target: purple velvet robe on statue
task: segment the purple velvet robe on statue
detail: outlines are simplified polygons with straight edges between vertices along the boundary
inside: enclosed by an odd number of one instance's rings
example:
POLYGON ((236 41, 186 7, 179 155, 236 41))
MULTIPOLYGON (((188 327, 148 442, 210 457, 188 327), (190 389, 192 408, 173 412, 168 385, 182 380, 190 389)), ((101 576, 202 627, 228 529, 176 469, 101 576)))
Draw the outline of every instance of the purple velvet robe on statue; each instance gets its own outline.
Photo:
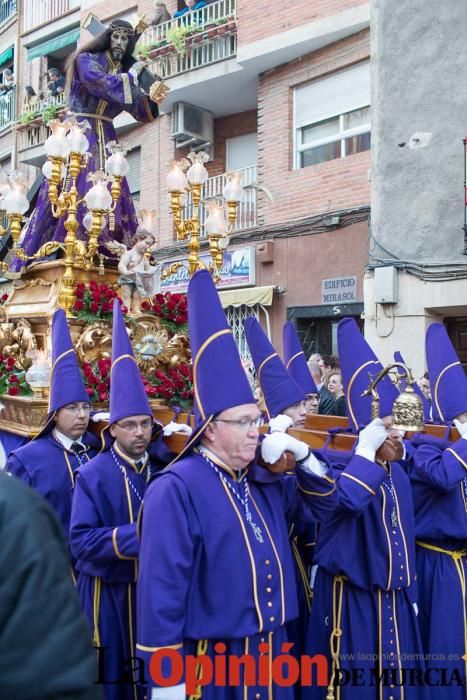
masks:
POLYGON ((138 571, 139 541, 137 533, 137 520, 142 501, 151 473, 155 471, 149 459, 138 472, 136 465, 125 458, 114 448, 95 457, 89 464, 78 470, 72 508, 70 531, 70 547, 76 559, 77 586, 84 611, 93 630, 94 644, 106 650, 101 652, 100 682, 104 682, 106 700, 136 700, 142 695, 136 684, 140 678, 132 675, 130 658, 134 656, 135 630, 135 600, 138 571))
MULTIPOLYGON (((104 168, 105 159, 109 154, 105 152, 105 143, 117 140, 112 120, 124 110, 128 112, 139 122, 151 122, 158 114, 158 108, 135 83, 131 75, 121 72, 120 64, 114 62, 109 52, 83 53, 76 58, 75 70, 70 91, 69 111, 79 115, 78 121, 88 120, 91 126, 85 133, 89 141, 89 150, 91 154, 87 167, 82 170, 77 180, 77 187, 81 198, 87 192, 92 183, 86 182, 87 175, 92 171, 104 168)), ((28 254, 33 254, 45 243, 52 240, 64 241, 66 233, 63 216, 60 220, 53 217, 48 197, 48 184, 45 177, 40 189, 36 206, 29 223, 23 242, 23 246, 28 254)), ((121 195, 114 213, 115 219, 115 231, 109 231, 108 222, 100 235, 101 244, 113 239, 128 245, 137 227, 137 218, 127 182, 125 178, 122 182, 121 195)), ((87 233, 82 224, 82 220, 87 210, 82 203, 78 208, 77 217, 80 225, 76 235, 78 239, 87 240, 87 233)), ((15 260, 12 266, 12 270, 19 270, 23 264, 19 260, 15 260)))
POLYGON ((54 510, 60 521, 67 541, 69 531, 72 497, 74 482, 74 474, 81 465, 86 463, 97 454, 99 443, 95 436, 88 432, 83 437, 82 441, 87 447, 87 451, 78 455, 71 451, 65 449, 54 437, 51 432, 30 442, 14 451, 9 455, 5 468, 9 472, 18 477, 43 496, 54 510))
MULTIPOLYGON (((306 650, 308 654, 325 654, 331 667, 331 643, 338 660, 343 685, 334 689, 335 700, 411 700, 430 697, 430 688, 399 686, 403 679, 401 668, 423 670, 423 660, 409 656, 422 654, 416 613, 413 606, 416 594, 414 584, 416 573, 413 505, 409 481, 401 465, 395 462, 390 464, 390 474, 381 466, 360 456, 353 456, 336 481, 335 510, 320 524, 315 560, 319 567, 315 583, 306 650), (379 683, 377 679, 385 669, 388 683, 379 683)), ((325 700, 328 690, 313 686, 302 694, 308 700, 325 700)))
MULTIPOLYGON (((137 653, 148 661, 158 647, 174 646, 182 654, 197 655, 204 641, 206 654, 212 655, 215 642, 221 640, 227 645, 226 653, 240 656, 247 652, 258 660, 258 644, 269 642, 273 658, 280 654, 281 644, 287 640, 285 625, 298 615, 295 575, 288 533, 288 522, 308 522, 325 512, 335 490, 333 481, 313 474, 297 467, 297 478, 289 476, 259 481, 255 470, 266 471, 252 464, 248 471, 236 475, 217 462, 224 480, 199 453, 193 452, 158 475, 148 490, 144 502, 138 590, 137 653), (244 499, 243 479, 248 479, 251 520, 262 529, 263 541, 259 540, 249 523, 240 499, 244 499), (297 490, 297 480, 303 490, 297 490)), ((293 687, 245 686, 242 680, 240 686, 223 687, 212 683, 202 687, 202 700, 250 700, 273 697, 277 700, 294 700, 293 687)))
POLYGON ((467 600, 466 586, 467 574, 467 440, 461 439, 454 443, 428 436, 419 435, 412 440, 412 460, 409 464, 409 474, 412 484, 415 509, 417 547, 416 548, 421 632, 425 653, 432 655, 429 665, 437 669, 447 668, 452 685, 436 688, 436 700, 467 700, 466 676, 467 660, 467 620, 466 616, 467 600))

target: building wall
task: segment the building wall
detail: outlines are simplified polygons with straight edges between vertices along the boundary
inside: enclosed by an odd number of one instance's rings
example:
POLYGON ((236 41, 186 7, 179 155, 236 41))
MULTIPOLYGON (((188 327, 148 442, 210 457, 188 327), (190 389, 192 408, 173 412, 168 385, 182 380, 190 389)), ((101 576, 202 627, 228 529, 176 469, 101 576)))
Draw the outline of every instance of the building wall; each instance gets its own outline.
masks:
POLYGON ((467 257, 462 254, 464 242, 463 153, 462 140, 465 136, 465 93, 457 77, 466 73, 467 60, 462 33, 458 28, 465 23, 465 3, 461 0, 444 3, 416 0, 409 5, 374 0, 372 21, 373 55, 372 94, 372 130, 374 136, 372 194, 372 242, 370 261, 371 266, 395 264, 398 268, 399 304, 378 304, 373 272, 369 271, 365 284, 365 336, 387 356, 389 347, 406 351, 419 371, 424 367, 424 336, 427 325, 434 319, 441 320, 451 316, 467 316, 467 257), (421 133, 418 147, 410 148, 411 136, 421 133))
POLYGON ((237 16, 239 21, 238 40, 240 46, 261 39, 301 26, 312 21, 336 14, 344 10, 365 4, 366 0, 316 0, 312 2, 300 0, 290 0, 286 2, 282 0, 271 0, 263 5, 263 12, 257 3, 250 0, 237 0, 237 16))
POLYGON ((258 99, 258 161, 260 181, 269 189, 275 199, 272 203, 262 194, 259 199, 259 217, 263 224, 270 225, 314 215, 367 204, 370 200, 370 151, 296 170, 293 169, 293 88, 308 81, 319 78, 368 58, 370 49, 369 32, 364 31, 353 36, 266 73, 260 77, 258 99))
POLYGON ((357 276, 357 301, 363 302, 363 274, 367 260, 366 245, 369 227, 365 221, 344 228, 317 234, 274 239, 274 263, 256 264, 256 282, 258 286, 274 285, 284 290, 283 294, 275 295, 271 314, 271 329, 273 341, 278 352, 282 347, 282 327, 287 315, 287 309, 291 307, 317 305, 321 303, 321 280, 331 278, 357 276))

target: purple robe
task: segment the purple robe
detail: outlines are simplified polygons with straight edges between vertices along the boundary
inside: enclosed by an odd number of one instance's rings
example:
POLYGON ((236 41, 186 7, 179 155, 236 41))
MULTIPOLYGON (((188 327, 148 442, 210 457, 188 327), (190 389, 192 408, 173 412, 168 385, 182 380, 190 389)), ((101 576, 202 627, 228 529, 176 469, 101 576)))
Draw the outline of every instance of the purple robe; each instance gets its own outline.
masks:
MULTIPOLYGON (((120 64, 114 62, 109 52, 83 53, 77 57, 70 93, 69 111, 85 116, 78 116, 78 121, 88 120, 92 128, 84 133, 89 141, 90 157, 86 168, 81 171, 77 179, 77 186, 80 198, 85 195, 92 183, 86 182, 87 173, 104 168, 105 159, 109 155, 105 150, 106 142, 118 140, 112 120, 124 110, 128 112, 139 122, 151 122, 158 114, 158 108, 134 82, 130 74, 121 72, 120 64)), ((64 226, 65 216, 60 219, 54 219, 48 197, 48 181, 44 178, 38 196, 36 206, 29 222, 23 243, 26 254, 33 254, 45 243, 52 240, 64 241, 66 233, 64 226)), ((115 220, 115 231, 109 231, 108 221, 99 238, 101 244, 111 240, 122 242, 128 246, 138 224, 135 210, 126 178, 121 183, 121 194, 114 212, 115 220)), ((82 220, 87 210, 84 204, 79 204, 77 218, 80 225, 76 234, 78 239, 87 241, 88 234, 82 225, 82 220)), ((15 270, 20 270, 23 264, 17 258, 11 267, 15 270)), ((103 249, 107 256, 110 251, 103 249)))
POLYGON ((70 532, 70 547, 76 559, 77 586, 83 608, 92 628, 96 646, 105 649, 100 674, 100 682, 104 682, 106 700, 136 700, 142 695, 137 685, 139 677, 131 672, 131 659, 134 655, 136 582, 138 574, 139 541, 137 533, 137 519, 148 482, 155 470, 149 458, 139 471, 134 464, 114 448, 97 456, 87 465, 78 470, 72 509, 70 532))
POLYGON ((467 440, 461 439, 454 443, 422 435, 412 439, 412 459, 409 465, 415 508, 417 552, 417 564, 421 634, 425 652, 433 655, 429 665, 438 669, 447 668, 450 676, 455 673, 463 684, 437 688, 436 698, 440 700, 463 700, 467 699, 466 678, 467 659, 453 659, 452 654, 467 655, 467 620, 466 616, 467 600, 466 588, 467 572, 467 440))
MULTIPOLYGON (((315 475, 298 467, 295 476, 256 480, 254 467, 238 474, 216 462, 219 473, 199 452, 193 452, 157 476, 145 496, 138 587, 138 653, 148 662, 156 649, 172 646, 183 654, 196 654, 199 644, 206 640, 208 656, 216 639, 226 643, 227 653, 242 655, 246 650, 257 659, 259 642, 270 642, 272 656, 277 656, 282 642, 286 640, 285 624, 298 615, 296 587, 287 522, 308 522, 323 515, 335 491, 333 480, 315 475), (261 537, 251 525, 245 511, 245 479, 248 484, 248 506, 252 522, 261 529, 261 537)), ((202 688, 202 700, 239 700, 268 697, 268 687, 220 687, 211 683, 202 688)), ((293 688, 274 686, 274 700, 292 700, 293 688)))
MULTIPOLYGON (((334 689, 334 696, 343 700, 408 700, 430 697, 429 688, 397 687, 402 678, 400 668, 423 670, 423 661, 401 658, 401 654, 421 654, 418 626, 414 608, 415 552, 413 503, 408 478, 400 464, 391 462, 389 474, 383 467, 360 456, 353 456, 336 481, 335 510, 320 525, 315 560, 319 567, 315 583, 306 652, 310 654, 325 654, 332 668, 331 644, 340 669, 343 682, 350 679, 350 684, 334 689), (372 673, 372 668, 377 674, 386 673, 388 684, 380 683, 372 673)), ((325 699, 328 690, 314 686, 303 692, 303 697, 312 700, 325 699)))
POLYGON ((30 442, 9 454, 5 469, 22 480, 43 496, 54 510, 63 528, 64 533, 67 540, 69 531, 74 477, 76 470, 96 455, 99 447, 99 442, 93 434, 86 432, 81 441, 86 445, 87 449, 80 455, 64 448, 51 432, 30 442))

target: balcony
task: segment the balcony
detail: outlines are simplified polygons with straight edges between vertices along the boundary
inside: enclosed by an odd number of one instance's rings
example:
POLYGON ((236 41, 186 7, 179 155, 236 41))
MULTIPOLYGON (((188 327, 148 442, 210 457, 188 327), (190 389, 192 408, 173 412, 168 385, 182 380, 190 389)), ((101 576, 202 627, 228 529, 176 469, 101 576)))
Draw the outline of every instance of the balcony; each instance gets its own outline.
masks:
POLYGON ((42 147, 51 132, 44 122, 44 117, 47 122, 56 117, 62 117, 67 106, 67 102, 64 92, 54 97, 51 96, 30 105, 25 105, 22 114, 21 119, 16 127, 18 134, 18 149, 21 162, 39 167, 45 162, 46 156, 42 147))
POLYGON ((0 7, 0 27, 8 21, 17 11, 17 0, 2 0, 0 7))
MULTIPOLYGON (((233 232, 243 231, 243 230, 255 228, 257 224, 256 189, 251 187, 245 190, 243 199, 238 206, 236 220, 233 228, 233 232)), ((221 199, 223 190, 226 183, 224 175, 220 175, 209 178, 204 185, 202 193, 202 200, 221 199)), ((243 174, 242 181, 243 186, 247 186, 257 182, 257 166, 255 165, 238 171, 243 174)), ((183 209, 183 218, 191 218, 193 213, 193 206, 190 193, 188 194, 186 203, 183 209)), ((205 239, 206 235, 204 225, 207 212, 205 207, 200 207, 200 237, 205 239)))
POLYGON ((49 107, 54 106, 59 110, 64 108, 66 106, 66 102, 65 93, 61 93, 55 96, 50 96, 29 105, 24 105, 22 115, 29 114, 34 115, 37 117, 41 115, 45 109, 49 107))
POLYGON ((14 88, 7 92, 0 95, 0 129, 3 129, 11 125, 15 120, 16 89, 14 88))
POLYGON ((68 13, 79 8, 80 0, 24 0, 23 13, 23 25, 22 29, 23 33, 29 32, 33 29, 51 22, 68 13))
POLYGON ((236 0, 219 0, 210 5, 159 25, 146 31, 138 42, 138 53, 152 61, 151 69, 162 78, 167 79, 234 57, 237 49, 237 39, 235 14, 236 10, 236 0))

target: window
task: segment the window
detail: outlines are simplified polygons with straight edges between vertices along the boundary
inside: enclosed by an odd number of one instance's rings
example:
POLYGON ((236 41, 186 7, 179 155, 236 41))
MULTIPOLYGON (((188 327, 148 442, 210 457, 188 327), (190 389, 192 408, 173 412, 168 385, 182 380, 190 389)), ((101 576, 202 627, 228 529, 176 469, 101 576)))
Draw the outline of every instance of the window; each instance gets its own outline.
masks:
POLYGON ((127 180, 131 194, 134 199, 139 200, 140 194, 141 168, 141 148, 135 148, 128 152, 126 157, 130 167, 129 172, 127 176, 127 180))
POLYGON ((250 133, 244 135, 226 139, 226 169, 227 171, 244 169, 257 164, 257 133, 250 133))
POLYGON ((294 94, 294 118, 295 168, 301 168, 368 150, 371 146, 370 119, 370 75, 369 62, 365 62, 295 89, 294 94))

